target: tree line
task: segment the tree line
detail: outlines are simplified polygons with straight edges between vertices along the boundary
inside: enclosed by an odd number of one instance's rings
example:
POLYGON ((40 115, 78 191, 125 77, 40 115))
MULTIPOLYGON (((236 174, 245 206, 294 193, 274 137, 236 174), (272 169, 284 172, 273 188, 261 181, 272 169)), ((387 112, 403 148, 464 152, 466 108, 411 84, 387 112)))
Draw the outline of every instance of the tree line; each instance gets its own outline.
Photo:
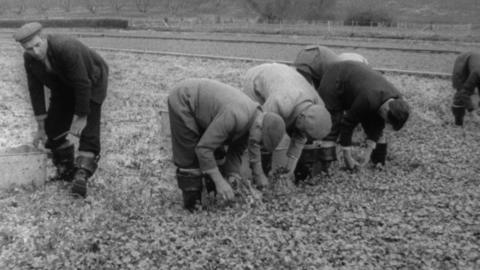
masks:
POLYGON ((186 7, 190 8, 202 5, 210 8, 210 12, 218 14, 230 6, 234 5, 235 7, 246 10, 258 18, 259 21, 268 22, 280 22, 286 19, 293 19, 297 18, 308 19, 319 19, 322 17, 328 16, 328 12, 335 6, 336 0, 0 0, 0 14, 8 14, 21 15, 32 11, 43 16, 54 9, 58 12, 70 13, 74 10, 82 9, 93 14, 108 11, 119 14, 123 11, 130 11, 135 10, 141 13, 147 13, 156 10, 175 16, 182 11, 186 7))

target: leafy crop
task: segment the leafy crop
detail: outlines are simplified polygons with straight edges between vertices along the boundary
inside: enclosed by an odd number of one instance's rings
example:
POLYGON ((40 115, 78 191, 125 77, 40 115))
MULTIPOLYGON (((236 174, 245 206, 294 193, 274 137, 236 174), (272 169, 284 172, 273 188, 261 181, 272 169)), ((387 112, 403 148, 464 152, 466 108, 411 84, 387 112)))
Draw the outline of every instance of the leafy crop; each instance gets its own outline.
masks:
MULTIPOLYGON (((181 194, 176 185, 169 141, 160 133, 158 111, 165 106, 165 96, 174 84, 187 77, 209 77, 240 87, 242 74, 253 64, 187 58, 163 57, 116 53, 103 54, 111 66, 110 88, 103 110, 102 129, 102 157, 99 170, 89 184, 89 194, 86 200, 72 198, 66 183, 49 183, 37 190, 31 187, 13 188, 0 192, 0 269, 318 269, 322 268, 357 269, 478 269, 480 265, 480 240, 479 125, 468 121, 464 130, 453 126, 449 106, 453 93, 449 81, 409 76, 387 76, 404 93, 413 110, 410 120, 400 132, 389 134, 389 149, 386 168, 368 167, 355 173, 344 170, 342 163, 335 164, 332 177, 319 178, 314 186, 295 186, 288 196, 271 196, 267 194, 259 201, 215 202, 209 210, 191 214, 182 208, 181 194)), ((0 54, 0 116, 0 147, 14 146, 28 142, 35 127, 26 91, 20 51, 4 50, 0 54)), ((362 144, 359 135, 356 143, 362 144)))

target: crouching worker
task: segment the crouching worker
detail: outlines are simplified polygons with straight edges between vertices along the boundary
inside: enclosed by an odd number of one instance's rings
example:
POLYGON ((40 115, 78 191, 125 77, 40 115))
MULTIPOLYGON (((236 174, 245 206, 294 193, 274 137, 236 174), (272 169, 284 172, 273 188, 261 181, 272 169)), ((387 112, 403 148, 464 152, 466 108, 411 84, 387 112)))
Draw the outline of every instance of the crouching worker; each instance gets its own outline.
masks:
POLYGON ((266 113, 262 112, 260 105, 250 99, 238 89, 210 79, 188 79, 179 83, 169 95, 168 104, 172 141, 173 159, 177 168, 177 179, 179 187, 183 191, 184 207, 192 212, 201 197, 202 188, 209 188, 203 182, 213 181, 217 194, 225 199, 232 199, 234 195, 230 182, 240 177, 241 158, 247 147, 250 157, 250 164, 254 178, 265 177, 261 168, 260 149, 261 145, 269 151, 275 149, 285 133, 285 125, 281 117, 273 113, 266 113), (215 156, 215 152, 219 153, 224 146, 228 148, 225 157, 225 164, 219 168, 215 156))
POLYGON ((474 110, 474 106, 472 102, 471 97, 474 93, 475 88, 480 89, 480 54, 471 52, 467 52, 458 56, 454 64, 452 79, 452 87, 457 90, 453 99, 452 112, 454 116, 456 125, 462 126, 463 124, 464 117, 467 111, 476 122, 480 122, 480 118, 474 110))
MULTIPOLYGON (((285 123, 286 130, 290 138, 290 142, 287 152, 287 162, 286 167, 289 179, 293 179, 295 169, 307 139, 316 140, 320 140, 330 132, 331 126, 330 114, 326 109, 323 102, 313 87, 306 81, 304 77, 293 68, 283 64, 273 63, 268 63, 256 66, 248 70, 245 76, 243 91, 253 100, 261 104, 264 111, 276 113, 282 117, 285 123)), ((264 186, 269 183, 257 183, 257 185, 264 186)), ((288 136, 283 139, 288 141, 288 136)))
POLYGON ((106 95, 108 76, 108 66, 101 56, 74 38, 61 35, 44 35, 40 23, 27 23, 14 33, 14 39, 21 44, 25 51, 23 55, 32 107, 38 124, 38 129, 34 138, 34 145, 38 146, 40 142, 45 142, 45 147, 51 150, 53 162, 57 169, 56 180, 73 181, 72 192, 85 197, 87 192, 87 181, 93 174, 97 168, 100 150, 100 129, 101 107, 106 95), (75 152, 74 146, 67 138, 68 133, 80 138, 79 142, 78 157, 74 160, 75 152), (47 110, 45 102, 45 86, 51 90, 50 102, 47 110))
POLYGON ((387 143, 383 135, 383 131, 387 123, 396 131, 400 130, 408 119, 410 112, 409 106, 402 97, 399 91, 379 73, 363 63, 350 61, 332 63, 324 75, 318 91, 332 117, 332 131, 325 139, 325 147, 334 147, 338 138, 343 151, 344 161, 349 169, 363 166, 369 162, 384 164, 387 152, 387 143), (367 136, 367 149, 364 156, 360 162, 352 158, 352 136, 354 129, 360 123, 367 136))

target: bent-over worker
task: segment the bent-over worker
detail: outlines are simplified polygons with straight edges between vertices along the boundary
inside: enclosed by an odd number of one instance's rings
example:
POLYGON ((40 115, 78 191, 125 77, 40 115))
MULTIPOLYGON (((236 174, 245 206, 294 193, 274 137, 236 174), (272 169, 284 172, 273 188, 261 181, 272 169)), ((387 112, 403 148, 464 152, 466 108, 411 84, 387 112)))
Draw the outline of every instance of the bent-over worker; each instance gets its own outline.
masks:
POLYGON ((318 91, 332 117, 333 126, 332 131, 324 140, 326 141, 325 147, 334 147, 337 140, 343 149, 344 159, 348 168, 352 169, 356 167, 365 165, 371 159, 373 163, 380 163, 384 164, 387 152, 387 143, 383 133, 386 124, 391 125, 395 131, 401 130, 408 118, 410 113, 409 107, 396 87, 378 72, 363 63, 352 61, 342 61, 331 64, 324 75, 318 91), (367 136, 367 149, 362 164, 352 158, 352 136, 354 129, 360 123, 367 136))
POLYGON ((195 210, 195 205, 200 199, 202 188, 202 175, 207 175, 214 183, 218 195, 226 199, 232 199, 234 195, 232 188, 227 180, 238 178, 240 174, 241 164, 241 158, 244 152, 248 148, 250 164, 254 177, 265 177, 261 168, 260 146, 262 146, 269 151, 275 149, 285 133, 285 124, 281 117, 275 113, 263 112, 259 104, 250 99, 238 89, 220 82, 209 79, 188 79, 178 83, 168 97, 168 104, 172 141, 172 146, 174 163, 178 167, 177 174, 178 185, 183 192, 185 208, 191 211, 195 210), (224 146, 228 147, 222 172, 217 164, 215 153, 224 146), (188 181, 186 175, 195 177, 194 181, 188 181))

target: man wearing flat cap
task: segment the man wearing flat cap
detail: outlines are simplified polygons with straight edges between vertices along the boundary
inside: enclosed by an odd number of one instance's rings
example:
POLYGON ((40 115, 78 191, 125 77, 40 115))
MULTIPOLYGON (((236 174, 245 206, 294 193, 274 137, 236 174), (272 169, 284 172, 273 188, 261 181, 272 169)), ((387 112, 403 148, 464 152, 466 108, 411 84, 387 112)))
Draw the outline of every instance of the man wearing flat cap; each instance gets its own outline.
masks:
POLYGON ((322 79, 318 92, 324 102, 332 117, 332 131, 323 141, 335 144, 338 138, 343 150, 344 159, 348 168, 362 167, 371 160, 375 164, 379 163, 384 164, 387 152, 387 144, 383 132, 387 124, 391 125, 395 131, 400 130, 408 119, 410 111, 409 107, 398 90, 379 73, 363 63, 355 61, 342 61, 330 64, 322 79), (362 162, 352 159, 352 136, 354 129, 360 123, 367 136, 367 148, 362 162))
POLYGON ((474 110, 474 106, 471 99, 476 87, 480 92, 480 53, 470 52, 466 52, 459 55, 456 59, 454 65, 452 77, 452 85, 456 92, 453 99, 452 111, 455 118, 455 124, 459 126, 463 126, 463 119, 467 110, 475 121, 479 122, 480 118, 474 110))
POLYGON ((34 22, 25 24, 14 33, 14 39, 21 44, 24 49, 24 64, 26 71, 29 92, 33 109, 38 125, 38 129, 34 138, 34 145, 38 146, 42 141, 52 152, 53 162, 57 169, 57 176, 53 179, 72 181, 72 193, 85 197, 87 190, 87 180, 92 176, 96 169, 100 151, 100 129, 101 107, 106 95, 108 76, 108 66, 101 56, 74 38, 62 35, 46 35, 42 33, 42 26, 38 23, 34 22), (78 154, 75 160, 75 147, 67 138, 68 133, 80 138, 78 154), (52 90, 48 109, 45 103, 45 86, 52 90))
MULTIPOLYGON (((304 77, 293 68, 284 64, 274 63, 266 63, 254 67, 248 70, 245 76, 243 90, 251 99, 261 104, 264 111, 276 113, 282 117, 285 122, 287 132, 291 139, 287 152, 287 169, 290 179, 293 179, 294 171, 307 139, 314 140, 319 140, 326 136, 330 131, 331 127, 331 120, 329 112, 326 109, 323 102, 315 90, 304 77)), ((287 135, 283 141, 288 141, 287 135)))
POLYGON ((208 189, 208 180, 212 180, 218 195, 226 199, 232 199, 234 195, 232 188, 229 183, 240 177, 242 154, 248 149, 250 164, 254 177, 265 177, 261 169, 260 147, 262 146, 269 151, 275 149, 285 133, 285 123, 279 115, 269 112, 263 112, 259 104, 253 101, 238 89, 211 79, 188 79, 177 84, 168 97, 168 104, 172 141, 173 159, 177 168, 177 182, 183 193, 184 207, 190 211, 194 210, 204 188, 208 189), (219 159, 215 154, 222 151, 226 145, 227 149, 224 164, 220 164, 219 159))

